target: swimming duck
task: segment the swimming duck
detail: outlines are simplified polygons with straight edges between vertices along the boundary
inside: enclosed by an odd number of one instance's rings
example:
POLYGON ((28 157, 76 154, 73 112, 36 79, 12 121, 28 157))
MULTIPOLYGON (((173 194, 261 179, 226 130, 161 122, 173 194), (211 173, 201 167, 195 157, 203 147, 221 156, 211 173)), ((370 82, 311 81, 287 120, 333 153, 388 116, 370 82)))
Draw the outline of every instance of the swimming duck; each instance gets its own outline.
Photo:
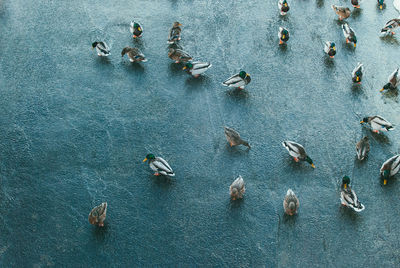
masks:
POLYGON ((172 177, 175 176, 175 175, 172 169, 168 163, 167 162, 167 161, 160 157, 156 157, 152 154, 148 154, 144 160, 142 161, 145 162, 148 160, 149 160, 149 165, 152 170, 155 171, 154 175, 156 176, 163 175, 172 177))
POLYGON ((348 176, 344 176, 342 180, 341 191, 341 196, 340 200, 342 205, 347 206, 353 209, 354 211, 359 212, 363 211, 366 207, 362 204, 361 204, 357 197, 355 192, 351 188, 349 184, 350 184, 350 179, 348 176))
POLYGON ((356 47, 357 39, 354 30, 346 23, 342 25, 343 34, 346 39, 346 43, 352 42, 354 43, 354 47, 356 47))
POLYGON ((362 76, 363 76, 364 68, 362 63, 358 63, 358 64, 352 72, 352 81, 355 83, 361 84, 362 76))
POLYGON ((187 52, 182 50, 183 49, 175 48, 169 48, 168 57, 175 61, 175 63, 185 63, 192 60, 192 56, 190 56, 187 52))
POLYGON ((366 117, 360 122, 361 124, 366 123, 368 123, 371 127, 374 133, 379 133, 379 131, 383 131, 385 132, 391 130, 395 129, 394 128, 392 124, 382 117, 378 115, 374 116, 368 117, 366 117))
POLYGON ((324 49, 325 53, 327 53, 328 54, 330 58, 334 58, 334 57, 336 54, 336 47, 334 42, 327 41, 325 44, 324 49))
POLYGON ((383 164, 380 170, 381 176, 383 177, 384 181, 384 185, 386 185, 388 179, 398 173, 400 169, 400 156, 399 154, 392 157, 383 163, 383 164))
POLYGON ((384 0, 377 0, 378 5, 381 11, 383 8, 384 4, 384 0))
POLYGON ((351 12, 349 8, 347 7, 332 5, 332 8, 339 17, 339 20, 342 20, 348 18, 351 14, 351 12))
POLYGON ((235 146, 243 144, 249 148, 251 148, 248 142, 241 139, 240 134, 235 130, 231 128, 224 126, 224 131, 226 138, 230 145, 231 146, 235 146))
POLYGON ((287 150, 292 157, 293 157, 296 162, 302 161, 306 161, 307 162, 314 168, 315 168, 315 164, 314 166, 312 159, 307 155, 303 146, 295 142, 291 141, 285 141, 281 143, 287 150))
POLYGON ((99 42, 95 41, 97 42, 92 43, 92 49, 96 48, 96 53, 97 51, 98 56, 109 56, 110 54, 110 50, 108 46, 105 42, 99 42))
POLYGON ((168 38, 168 44, 173 44, 180 40, 181 40, 180 33, 181 35, 181 30, 180 26, 182 26, 183 25, 178 22, 174 22, 174 23, 171 29, 170 30, 168 38))
POLYGON ((130 27, 130 32, 132 33, 132 37, 135 38, 141 37, 143 33, 143 28, 138 22, 132 21, 131 20, 130 27))
POLYGON ((222 83, 225 86, 238 88, 240 89, 244 89, 245 86, 250 83, 251 79, 250 75, 244 71, 240 71, 239 73, 232 76, 222 83))
POLYGON ((279 0, 278 3, 278 7, 280 11, 280 13, 282 16, 286 15, 290 8, 288 3, 287 0, 279 0))
POLYGON ((279 38, 279 44, 285 44, 289 39, 289 32, 286 28, 280 27, 279 28, 278 36, 279 38))
POLYGON ((187 68, 187 72, 191 74, 195 77, 197 78, 198 77, 203 73, 209 69, 212 65, 211 63, 195 61, 196 62, 187 62, 183 68, 183 70, 186 70, 187 68))
POLYGON ((233 183, 230 186, 230 195, 233 201, 234 200, 243 198, 243 194, 245 193, 245 186, 243 178, 239 175, 239 177, 235 179, 233 183))
POLYGON ((379 91, 381 92, 385 90, 388 90, 397 88, 400 84, 400 77, 399 68, 397 68, 388 78, 388 83, 384 85, 382 89, 379 91))
POLYGON ((366 136, 365 135, 356 145, 356 150, 358 159, 362 161, 363 160, 367 157, 368 153, 370 150, 369 138, 366 136))
POLYGON ((389 35, 389 34, 393 35, 395 34, 394 30, 398 27, 400 26, 400 18, 396 19, 389 20, 381 30, 381 34, 384 35, 389 35))
POLYGON ((122 57, 126 54, 127 54, 130 61, 131 62, 147 62, 147 60, 144 54, 137 48, 125 47, 122 51, 121 53, 122 57))
POLYGON ((294 192, 290 189, 289 188, 284 199, 283 204, 284 210, 286 214, 292 216, 297 213, 297 211, 300 205, 300 203, 294 192))
POLYGON ((354 8, 360 8, 359 2, 361 1, 357 0, 351 0, 351 4, 352 4, 354 8))
POLYGON ((90 224, 95 225, 97 225, 101 227, 104 226, 104 222, 106 218, 107 208, 107 202, 105 202, 93 208, 89 214, 88 221, 89 219, 90 224))

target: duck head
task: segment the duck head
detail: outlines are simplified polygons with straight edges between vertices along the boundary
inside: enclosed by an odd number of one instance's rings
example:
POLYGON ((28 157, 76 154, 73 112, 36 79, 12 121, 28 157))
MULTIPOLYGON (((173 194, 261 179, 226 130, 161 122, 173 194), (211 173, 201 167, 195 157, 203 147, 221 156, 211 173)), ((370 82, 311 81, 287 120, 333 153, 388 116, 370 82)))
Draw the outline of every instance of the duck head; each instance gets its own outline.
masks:
POLYGON ((342 185, 344 189, 348 189, 347 188, 350 183, 350 178, 348 176, 344 176, 342 179, 342 185))
POLYGON ((174 22, 173 26, 174 28, 182 26, 182 24, 176 21, 177 22, 174 22))
POLYGON ((360 122, 360 124, 367 123, 368 123, 368 117, 364 117, 360 122))
POLYGON ((192 67, 193 69, 193 64, 191 62, 187 62, 183 68, 183 70, 188 69, 189 71, 192 67))
POLYGON ((92 45, 92 49, 94 49, 97 45, 99 42, 95 41, 97 42, 93 42, 92 45))
POLYGON ((380 89, 380 92, 383 92, 385 90, 390 90, 391 88, 392 87, 390 82, 388 82, 388 83, 384 85, 382 89, 380 89))
POLYGON ((239 73, 239 77, 243 79, 244 79, 249 76, 251 76, 244 71, 240 71, 239 73))
POLYGON ((307 155, 305 161, 309 163, 314 169, 315 167, 315 166, 312 159, 308 156, 307 155))
POLYGON ((155 157, 153 154, 147 154, 144 160, 142 161, 145 162, 148 160, 152 160, 156 158, 155 157))
POLYGON ((331 49, 336 50, 336 46, 334 42, 331 42, 330 47, 331 49))
POLYGON ((384 182, 384 185, 388 184, 387 183, 388 178, 389 180, 390 174, 390 170, 384 170, 382 174, 384 182))

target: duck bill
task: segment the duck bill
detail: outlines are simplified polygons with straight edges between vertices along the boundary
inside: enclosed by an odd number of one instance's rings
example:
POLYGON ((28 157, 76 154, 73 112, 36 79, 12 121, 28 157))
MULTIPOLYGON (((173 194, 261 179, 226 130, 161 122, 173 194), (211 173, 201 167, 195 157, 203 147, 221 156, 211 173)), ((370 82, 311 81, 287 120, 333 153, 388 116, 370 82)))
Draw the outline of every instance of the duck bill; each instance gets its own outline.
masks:
POLYGON ((356 43, 354 43, 354 47, 356 47, 356 43))
POLYGON ((185 65, 182 70, 185 70, 187 67, 185 65))
POLYGON ((383 5, 381 5, 379 7, 381 11, 383 9, 383 5))
POLYGON ((384 185, 388 184, 387 183, 387 179, 384 179, 384 185))
POLYGON ((360 79, 359 78, 358 76, 356 79, 356 80, 358 83, 360 79))
POLYGON ((380 89, 380 92, 383 92, 384 90, 384 88, 380 89))
POLYGON ((365 123, 363 120, 359 122, 361 123, 359 124, 365 123))
POLYGON ((344 189, 347 189, 347 184, 344 184, 344 189))
POLYGON ((315 168, 315 165, 313 164, 310 165, 314 168, 315 168))
POLYGON ((142 161, 145 162, 149 159, 146 158, 142 161))

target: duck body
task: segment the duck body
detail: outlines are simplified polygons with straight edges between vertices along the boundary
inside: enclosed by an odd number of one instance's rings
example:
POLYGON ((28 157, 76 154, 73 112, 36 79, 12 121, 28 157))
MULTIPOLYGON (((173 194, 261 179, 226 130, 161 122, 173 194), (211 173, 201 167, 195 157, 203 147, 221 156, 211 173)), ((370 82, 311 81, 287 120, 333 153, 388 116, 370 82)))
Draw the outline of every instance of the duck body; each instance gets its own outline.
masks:
POLYGON ((121 51, 122 58, 126 53, 128 57, 130 61, 131 62, 147 62, 147 60, 144 54, 137 48, 126 47, 121 51))
POLYGON ((351 4, 352 4, 354 8, 360 8, 359 2, 361 1, 357 0, 351 0, 351 4))
POLYGON ((287 150, 289 153, 294 159, 297 162, 301 161, 305 161, 309 163, 314 169, 315 167, 315 165, 314 165, 312 160, 311 159, 307 154, 303 146, 295 142, 291 141, 286 141, 282 142, 282 144, 287 150))
POLYGON ((230 186, 230 195, 233 201, 234 200, 243 198, 243 196, 245 192, 245 186, 243 178, 239 175, 239 177, 235 179, 233 183, 230 186))
POLYGON ((392 157, 383 163, 383 164, 380 170, 381 176, 383 177, 384 181, 384 185, 386 185, 388 179, 398 173, 400 169, 400 154, 399 154, 392 157))
POLYGON ((279 0, 278 3, 278 7, 280 11, 280 13, 282 16, 286 15, 290 8, 288 3, 287 0, 279 0))
POLYGON ((239 73, 232 76, 222 83, 224 86, 233 87, 241 89, 245 89, 243 88, 250 83, 251 79, 250 75, 244 71, 240 71, 239 73))
POLYGON ((167 161, 160 157, 156 157, 152 154, 148 154, 144 160, 142 161, 144 162, 149 161, 149 165, 152 170, 155 171, 154 175, 157 176, 161 175, 173 177, 175 176, 175 173, 167 162, 167 161))
POLYGON ((106 218, 107 208, 107 202, 104 202, 98 206, 94 207, 89 214, 88 221, 89 219, 90 224, 95 225, 97 225, 101 227, 104 226, 104 222, 106 218))
POLYGON ((378 115, 374 116, 362 118, 364 119, 359 123, 368 123, 371 127, 373 131, 373 132, 378 133, 381 131, 386 132, 394 129, 393 125, 388 121, 382 117, 378 115))
POLYGON ((351 188, 349 184, 350 184, 350 179, 346 176, 345 176, 342 181, 341 190, 341 196, 340 200, 342 205, 352 208, 354 211, 359 212, 363 211, 366 207, 359 201, 357 196, 355 192, 351 188))
POLYGON ((362 138, 356 145, 357 158, 361 161, 365 159, 368 155, 368 153, 370 150, 369 138, 366 136, 362 138))
POLYGON ((357 39, 354 30, 346 23, 342 25, 343 34, 346 39, 346 43, 348 43, 352 42, 354 46, 355 47, 356 47, 357 39))
POLYGON ((388 83, 384 85, 382 89, 380 90, 381 92, 385 90, 392 90, 397 88, 400 84, 400 75, 399 68, 397 68, 388 78, 388 83))
POLYGON ((352 81, 359 84, 361 83, 364 71, 364 68, 362 63, 358 63, 354 70, 352 72, 352 81))
POLYGON ((183 70, 187 70, 187 72, 195 77, 197 77, 201 74, 208 70, 212 65, 211 63, 195 61, 196 62, 187 62, 183 68, 183 70))
POLYGON ((183 26, 178 22, 174 22, 174 23, 172 27, 169 32, 168 40, 168 44, 173 44, 181 40, 181 36, 180 38, 181 32, 181 28, 179 27, 183 26))
POLYGON ((279 44, 285 44, 289 39, 289 32, 286 28, 280 27, 279 26, 278 36, 279 40, 279 44))
POLYGON ((131 21, 130 26, 130 32, 132 33, 132 37, 135 38, 141 37, 143 33, 143 29, 141 25, 137 22, 133 21, 131 21))
POLYGON ((296 214, 298 209, 300 205, 300 203, 297 197, 294 192, 290 189, 289 188, 284 199, 283 203, 283 207, 286 214, 292 216, 296 214))
POLYGON ((324 51, 330 58, 334 58, 334 57, 336 54, 336 46, 334 42, 328 41, 327 41, 324 46, 324 51))
POLYGON ((95 48, 96 48, 96 53, 97 51, 98 56, 109 56, 110 54, 110 50, 108 46, 105 42, 99 42, 95 41, 97 42, 92 43, 92 49, 95 48))
POLYGON ((183 50, 178 48, 169 48, 168 57, 175 61, 175 63, 185 63, 192 60, 192 56, 190 54, 183 50))
POLYGON ((251 148, 248 142, 242 139, 237 131, 231 128, 225 126, 224 129, 225 136, 231 147, 234 146, 241 145, 241 144, 246 146, 249 148, 251 148))
POLYGON ((351 12, 349 8, 341 6, 331 5, 332 8, 339 17, 339 20, 347 19, 351 14, 351 12))
POLYGON ((400 25, 400 18, 396 18, 398 19, 393 19, 387 22, 383 28, 381 30, 381 34, 384 35, 393 35, 396 33, 394 32, 400 25))

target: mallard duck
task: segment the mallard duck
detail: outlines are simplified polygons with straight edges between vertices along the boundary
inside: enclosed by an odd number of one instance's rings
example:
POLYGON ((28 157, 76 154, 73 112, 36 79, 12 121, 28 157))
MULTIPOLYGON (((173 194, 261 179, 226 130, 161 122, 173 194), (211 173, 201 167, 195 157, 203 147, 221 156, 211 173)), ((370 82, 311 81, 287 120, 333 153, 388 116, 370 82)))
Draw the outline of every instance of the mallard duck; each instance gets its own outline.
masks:
POLYGON ((131 62, 147 62, 147 60, 144 54, 137 48, 125 47, 122 51, 121 53, 122 57, 126 54, 127 54, 130 61, 131 62))
POLYGON ((307 155, 303 146, 295 142, 291 141, 285 141, 281 143, 287 150, 292 157, 293 157, 296 162, 302 161, 306 161, 307 162, 314 168, 315 168, 315 164, 314 166, 312 159, 307 155))
POLYGON ((222 83, 224 86, 233 87, 241 89, 244 89, 245 86, 250 83, 251 79, 250 74, 249 74, 244 71, 240 71, 239 73, 232 76, 222 83))
POLYGON ((168 44, 173 44, 180 40, 181 40, 180 33, 181 35, 181 30, 180 26, 182 26, 183 25, 178 22, 174 22, 174 23, 171 29, 170 30, 168 38, 168 44))
POLYGON ((393 35, 395 34, 394 30, 400 26, 400 18, 396 19, 389 20, 381 30, 381 34, 383 35, 387 35, 389 34, 393 35))
POLYGON ((364 68, 362 63, 358 63, 354 70, 352 72, 352 81, 355 83, 361 84, 362 76, 363 76, 364 68))
POLYGON ((384 181, 384 185, 386 185, 388 179, 398 173, 400 169, 400 154, 399 154, 392 157, 383 163, 383 164, 380 170, 381 176, 383 177, 384 181))
POLYGON ((395 129, 394 128, 392 124, 382 117, 378 115, 375 116, 368 117, 364 117, 362 121, 360 121, 361 124, 366 123, 368 123, 371 127, 373 131, 373 132, 378 133, 381 131, 385 132, 391 130, 395 129))
POLYGON ((245 192, 245 186, 243 178, 239 175, 239 177, 235 179, 231 185, 230 186, 230 195, 233 201, 234 200, 243 198, 243 196, 245 192))
POLYGON ((183 50, 178 48, 169 48, 168 57, 175 61, 175 63, 185 63, 192 60, 192 56, 190 54, 183 50))
POLYGON ((107 208, 107 202, 105 202, 93 208, 89 214, 88 221, 89 219, 90 224, 95 225, 97 225, 101 227, 104 226, 104 222, 106 218, 107 208))
POLYGON ((211 63, 195 61, 196 62, 187 62, 183 68, 183 70, 187 70, 187 72, 197 78, 198 77, 203 73, 209 69, 212 65, 211 63))
POLYGON ((384 5, 384 0, 377 0, 378 5, 381 11, 383 9, 384 5))
POLYGON ((334 42, 327 41, 325 44, 324 48, 324 52, 328 54, 330 58, 334 58, 334 57, 336 54, 336 46, 334 42))
POLYGON ((278 3, 278 7, 280 11, 280 13, 282 16, 286 15, 290 8, 288 3, 287 0, 279 0, 278 3))
POLYGON ((132 37, 135 38, 141 37, 143 33, 143 28, 138 22, 132 21, 131 20, 130 27, 130 32, 132 33, 132 37))
POLYGON ((360 4, 359 6, 360 1, 358 0, 351 0, 351 4, 352 4, 354 8, 360 8, 360 4))
POLYGON ((175 175, 172 169, 168 163, 167 162, 167 161, 160 157, 156 157, 152 154, 148 154, 144 160, 142 161, 145 162, 148 160, 149 160, 149 165, 152 170, 155 171, 154 175, 156 176, 163 175, 172 177, 175 176, 175 175))
POLYGON ((110 54, 110 50, 108 46, 105 42, 99 42, 95 41, 97 42, 92 43, 92 49, 96 48, 96 53, 97 51, 98 56, 109 56, 110 54))
POLYGON ((379 91, 381 92, 385 90, 388 90, 397 88, 400 84, 400 77, 399 68, 397 68, 388 78, 388 83, 384 85, 382 89, 379 91))
POLYGON ((363 160, 367 157, 368 153, 370 150, 369 138, 366 136, 365 135, 356 145, 356 150, 358 159, 362 161, 363 160))
POLYGON ((227 141, 229 142, 230 146, 235 146, 243 144, 249 148, 251 148, 248 142, 242 139, 241 138, 239 133, 235 130, 231 128, 224 126, 224 131, 227 141))
POLYGON ((343 34, 346 39, 346 43, 353 42, 354 46, 355 47, 356 47, 357 39, 354 30, 346 23, 342 25, 343 34))
POLYGON ((278 36, 279 38, 279 44, 285 44, 289 39, 289 32, 286 28, 280 27, 279 28, 278 36))
POLYGON ((339 17, 339 20, 342 20, 348 18, 351 14, 351 12, 349 8, 347 7, 332 5, 332 8, 339 17))
POLYGON ((297 211, 300 205, 300 203, 297 197, 291 189, 288 189, 288 190, 284 199, 283 203, 283 207, 286 214, 292 216, 297 213, 297 211))
POLYGON ((349 184, 350 184, 350 179, 348 176, 344 176, 342 180, 341 191, 341 196, 340 200, 342 205, 347 206, 351 208, 356 212, 360 212, 365 209, 365 205, 361 204, 357 197, 356 193, 351 188, 349 184))

